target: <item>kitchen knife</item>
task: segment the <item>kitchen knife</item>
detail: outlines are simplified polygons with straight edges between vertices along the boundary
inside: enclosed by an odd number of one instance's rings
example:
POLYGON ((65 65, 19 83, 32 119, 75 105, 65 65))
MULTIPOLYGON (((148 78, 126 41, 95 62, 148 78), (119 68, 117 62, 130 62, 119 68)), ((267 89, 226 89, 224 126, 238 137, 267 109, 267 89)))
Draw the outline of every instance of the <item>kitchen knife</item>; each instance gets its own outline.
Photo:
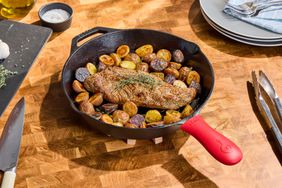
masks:
POLYGON ((1 188, 10 188, 14 187, 14 184, 16 176, 16 169, 20 147, 21 140, 23 129, 24 121, 25 101, 23 97, 16 105, 12 111, 7 121, 2 134, 0 141, 0 168, 4 173, 4 175, 2 183, 1 188))

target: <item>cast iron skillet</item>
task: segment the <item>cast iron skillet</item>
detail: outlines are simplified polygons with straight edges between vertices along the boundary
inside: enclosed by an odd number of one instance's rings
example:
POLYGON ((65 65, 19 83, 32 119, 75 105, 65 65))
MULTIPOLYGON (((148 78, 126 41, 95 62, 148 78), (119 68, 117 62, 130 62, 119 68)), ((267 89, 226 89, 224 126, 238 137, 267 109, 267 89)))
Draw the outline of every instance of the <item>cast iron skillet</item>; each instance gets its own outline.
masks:
POLYGON ((159 137, 173 133, 179 128, 195 137, 210 153, 214 157, 221 162, 228 165, 232 165, 237 163, 242 159, 242 154, 240 150, 235 144, 207 125, 201 117, 197 115, 209 98, 212 92, 214 84, 214 75, 212 66, 208 60, 197 45, 193 43, 167 33, 152 30, 140 29, 134 29, 122 30, 100 27, 96 27, 85 32, 73 38, 71 49, 71 53, 62 71, 62 83, 64 91, 74 111, 79 114, 92 126, 107 135, 122 139, 150 139, 159 137), (193 67, 201 76, 201 81, 202 91, 198 99, 193 103, 195 111, 192 115, 178 122, 160 127, 141 129, 118 127, 107 124, 93 118, 79 111, 74 102, 73 98, 75 93, 72 89, 72 84, 76 69, 85 65, 88 61, 97 62, 99 56, 103 54, 108 54, 114 52, 121 44, 127 44, 132 50, 145 44, 152 44, 155 50, 164 48, 172 51, 179 48, 184 54, 185 58, 185 62, 190 62, 186 65, 193 67), (78 47, 78 42, 95 34, 101 34, 78 47))

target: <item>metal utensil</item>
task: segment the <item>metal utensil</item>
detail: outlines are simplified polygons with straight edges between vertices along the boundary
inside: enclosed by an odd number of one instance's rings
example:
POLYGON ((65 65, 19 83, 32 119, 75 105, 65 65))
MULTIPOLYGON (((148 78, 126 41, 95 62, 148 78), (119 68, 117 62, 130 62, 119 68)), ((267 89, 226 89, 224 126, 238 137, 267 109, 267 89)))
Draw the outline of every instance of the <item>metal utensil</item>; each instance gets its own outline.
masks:
MULTIPOLYGON (((279 116, 280 122, 282 122, 282 105, 278 95, 277 94, 272 84, 266 75, 261 71, 259 71, 259 80, 260 84, 264 89, 275 105, 278 116, 279 116)), ((281 127, 280 128, 281 131, 281 127)))
POLYGON ((256 96, 256 101, 258 105, 259 109, 267 122, 271 125, 271 129, 274 136, 276 140, 281 154, 282 154, 282 135, 277 125, 277 123, 273 117, 272 113, 271 113, 270 109, 264 99, 261 93, 260 89, 260 85, 257 78, 255 71, 252 71, 252 76, 253 84, 256 96))
POLYGON ((5 126, 0 140, 0 170, 4 171, 4 177, 2 183, 1 188, 10 188, 14 187, 14 184, 16 176, 16 169, 20 147, 21 140, 23 129, 24 121, 25 101, 23 97, 15 106, 11 113, 5 126))

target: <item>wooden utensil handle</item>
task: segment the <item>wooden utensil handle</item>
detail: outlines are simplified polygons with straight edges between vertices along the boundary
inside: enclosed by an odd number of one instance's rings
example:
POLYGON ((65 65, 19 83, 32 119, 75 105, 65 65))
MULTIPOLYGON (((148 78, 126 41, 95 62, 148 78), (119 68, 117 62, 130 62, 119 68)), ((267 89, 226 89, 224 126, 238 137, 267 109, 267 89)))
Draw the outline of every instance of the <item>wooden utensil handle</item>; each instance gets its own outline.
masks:
POLYGON ((197 139, 206 149, 212 156, 220 162, 227 165, 234 165, 241 161, 242 157, 242 153, 238 146, 237 146, 230 140, 209 126, 203 119, 200 115, 197 115, 185 122, 181 127, 182 130, 188 133, 197 139))
POLYGON ((13 188, 14 186, 16 175, 16 173, 11 171, 8 171, 4 173, 3 182, 2 180, 1 188, 13 188))

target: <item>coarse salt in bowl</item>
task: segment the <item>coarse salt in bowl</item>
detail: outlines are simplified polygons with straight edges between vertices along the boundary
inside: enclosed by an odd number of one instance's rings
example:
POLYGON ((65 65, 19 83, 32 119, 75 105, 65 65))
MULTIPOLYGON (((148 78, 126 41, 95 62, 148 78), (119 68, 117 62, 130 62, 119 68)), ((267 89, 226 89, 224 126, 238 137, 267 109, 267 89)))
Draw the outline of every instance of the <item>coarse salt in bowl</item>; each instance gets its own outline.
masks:
POLYGON ((71 7, 69 5, 62 3, 49 3, 51 4, 44 5, 39 11, 39 15, 41 22, 42 26, 45 26, 50 28, 54 30, 52 31, 58 32, 63 31, 69 28, 71 24, 73 11, 71 7))

